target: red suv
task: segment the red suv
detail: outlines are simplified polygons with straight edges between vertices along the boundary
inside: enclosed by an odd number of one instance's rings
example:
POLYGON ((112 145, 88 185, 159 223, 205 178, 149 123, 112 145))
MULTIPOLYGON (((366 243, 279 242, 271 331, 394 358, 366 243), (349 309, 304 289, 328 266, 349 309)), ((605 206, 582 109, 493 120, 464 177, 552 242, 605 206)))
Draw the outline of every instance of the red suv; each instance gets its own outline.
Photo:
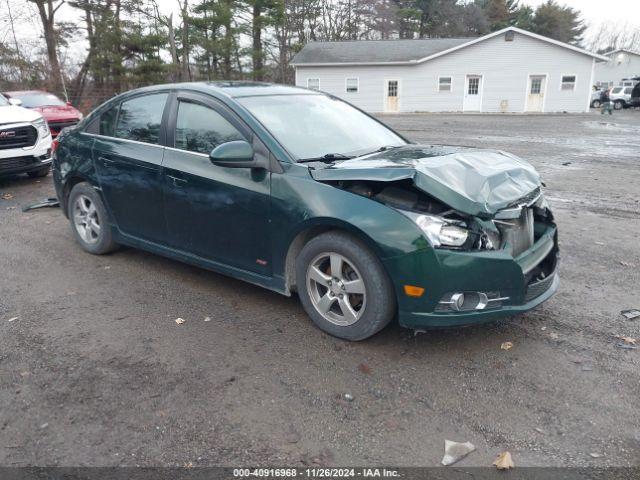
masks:
POLYGON ((3 95, 8 98, 19 100, 23 107, 35 110, 41 113, 48 123, 52 137, 55 138, 63 128, 77 124, 83 117, 82 113, 72 106, 70 102, 65 102, 53 94, 43 91, 31 90, 33 91, 18 91, 4 92, 3 95))

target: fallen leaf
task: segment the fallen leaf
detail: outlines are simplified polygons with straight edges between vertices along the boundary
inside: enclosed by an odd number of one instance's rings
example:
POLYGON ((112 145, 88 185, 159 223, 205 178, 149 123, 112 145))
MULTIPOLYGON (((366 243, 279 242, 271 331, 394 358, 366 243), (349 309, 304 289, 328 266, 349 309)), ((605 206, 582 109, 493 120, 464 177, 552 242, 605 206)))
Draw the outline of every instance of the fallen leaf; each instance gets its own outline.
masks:
POLYGON ((549 334, 549 337, 552 339, 557 340, 559 338, 559 334, 553 332, 549 334))
POLYGON ((204 322, 210 322, 211 320, 211 318, 207 316, 207 317, 204 318, 204 322))
POLYGON ((516 467, 512 461, 511 454, 507 451, 501 453, 493 463, 494 467, 495 465, 498 470, 504 470, 516 467))
POLYGON ((615 338, 616 338, 623 341, 625 344, 630 345, 637 345, 638 339, 632 337, 616 335, 615 338))
POLYGON ((176 320, 175 318, 175 323, 179 325, 181 325, 185 323, 185 320, 181 318, 177 318, 176 320))
POLYGON ((461 443, 447 440, 445 440, 445 453, 441 463, 446 466, 452 465, 460 460, 465 457, 476 449, 475 445, 470 442, 461 443))
POLYGON ((367 375, 372 373, 372 370, 370 366, 364 363, 362 363, 358 365, 358 370, 362 373, 367 375))
POLYGON ((5 200, 10 200, 14 198, 14 197, 15 196, 10 193, 4 193, 0 198, 4 199, 5 200))
POLYGON ((503 342, 501 345, 501 349, 504 350, 509 350, 514 347, 512 342, 503 342))
POLYGON ((15 316, 17 317, 13 317, 9 319, 8 318, 8 322, 12 322, 20 318, 18 317, 20 316, 15 316))

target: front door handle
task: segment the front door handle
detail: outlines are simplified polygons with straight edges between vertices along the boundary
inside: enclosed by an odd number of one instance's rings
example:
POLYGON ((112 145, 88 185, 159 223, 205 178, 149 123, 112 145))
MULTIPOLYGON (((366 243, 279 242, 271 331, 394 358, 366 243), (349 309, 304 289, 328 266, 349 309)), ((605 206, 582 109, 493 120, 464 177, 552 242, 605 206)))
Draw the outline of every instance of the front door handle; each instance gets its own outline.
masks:
POLYGON ((188 183, 187 180, 182 178, 170 175, 166 175, 172 182, 174 186, 179 187, 181 187, 188 183))

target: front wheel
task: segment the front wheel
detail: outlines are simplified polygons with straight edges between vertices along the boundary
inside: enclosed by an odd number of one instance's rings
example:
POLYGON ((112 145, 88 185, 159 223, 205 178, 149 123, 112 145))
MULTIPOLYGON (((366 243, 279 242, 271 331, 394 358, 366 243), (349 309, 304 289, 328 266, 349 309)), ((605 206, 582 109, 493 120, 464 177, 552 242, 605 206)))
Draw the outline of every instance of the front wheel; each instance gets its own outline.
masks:
POLYGON ((296 278, 298 293, 304 308, 315 324, 324 331, 334 336, 348 340, 355 341, 366 339, 383 329, 393 318, 396 308, 396 301, 393 287, 378 258, 367 246, 350 235, 340 232, 328 232, 313 239, 305 245, 296 261, 296 278))
POLYGON ((98 255, 104 254, 114 250, 117 246, 113 240, 106 210, 99 193, 87 183, 83 182, 73 186, 68 198, 68 208, 69 218, 74 236, 83 249, 90 253, 98 255))
POLYGON ((594 100, 592 103, 592 107, 595 108, 600 108, 601 104, 602 105, 600 101, 598 100, 594 100))

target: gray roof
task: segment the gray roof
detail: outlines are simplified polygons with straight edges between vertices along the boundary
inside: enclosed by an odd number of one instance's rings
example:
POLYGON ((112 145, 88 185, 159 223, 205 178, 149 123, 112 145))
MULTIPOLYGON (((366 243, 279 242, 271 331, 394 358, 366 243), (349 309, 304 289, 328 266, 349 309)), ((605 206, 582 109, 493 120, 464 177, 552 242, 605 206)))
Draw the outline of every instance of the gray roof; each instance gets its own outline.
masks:
POLYGON ((409 62, 419 60, 467 43, 476 38, 439 38, 437 39, 393 40, 368 40, 325 42, 310 42, 295 56, 291 63, 296 65, 338 63, 370 63, 409 62))

